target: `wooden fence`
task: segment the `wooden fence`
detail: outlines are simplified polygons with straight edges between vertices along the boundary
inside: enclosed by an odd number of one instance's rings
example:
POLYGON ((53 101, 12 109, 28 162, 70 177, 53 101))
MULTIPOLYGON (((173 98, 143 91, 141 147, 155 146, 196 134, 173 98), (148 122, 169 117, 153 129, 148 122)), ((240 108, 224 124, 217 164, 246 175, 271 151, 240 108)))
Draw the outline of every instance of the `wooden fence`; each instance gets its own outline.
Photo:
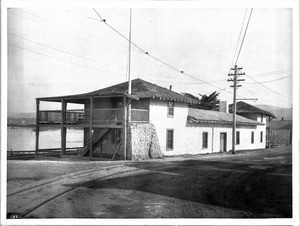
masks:
MULTIPOLYGON (((19 159, 29 159, 35 157, 35 151, 31 150, 23 151, 17 151, 9 150, 11 151, 7 151, 7 158, 8 160, 19 159)), ((60 156, 61 152, 61 148, 53 148, 51 149, 39 149, 38 155, 47 156, 60 156)), ((67 148, 66 151, 66 155, 76 155, 79 153, 79 149, 82 149, 82 147, 74 147, 72 148, 67 148)))

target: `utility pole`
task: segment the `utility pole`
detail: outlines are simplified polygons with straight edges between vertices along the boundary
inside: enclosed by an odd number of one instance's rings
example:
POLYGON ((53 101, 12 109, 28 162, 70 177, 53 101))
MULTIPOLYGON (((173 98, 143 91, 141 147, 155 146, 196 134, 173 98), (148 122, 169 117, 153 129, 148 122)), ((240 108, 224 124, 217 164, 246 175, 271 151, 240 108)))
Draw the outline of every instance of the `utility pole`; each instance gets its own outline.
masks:
POLYGON ((240 73, 240 70, 242 70, 242 68, 238 68, 236 64, 235 67, 230 69, 234 71, 234 73, 232 74, 228 74, 228 76, 233 76, 233 79, 228 79, 227 81, 233 82, 233 85, 229 86, 234 88, 233 97, 233 119, 232 136, 232 154, 235 154, 236 133, 236 96, 237 88, 241 87, 241 85, 236 84, 241 81, 245 81, 245 79, 238 79, 239 76, 244 75, 246 74, 244 73, 240 73))
MULTIPOLYGON (((129 99, 127 103, 126 101, 126 97, 124 97, 124 105, 125 103, 124 110, 124 124, 125 122, 124 129, 124 160, 126 160, 127 156, 127 132, 129 125, 131 121, 131 100, 129 99)), ((130 16, 129 33, 129 37, 128 42, 129 40, 128 59, 128 94, 131 95, 132 91, 132 87, 130 74, 131 66, 131 33, 132 15, 132 8, 130 8, 130 16)))
MULTIPOLYGON (((130 7, 130 18, 129 35, 129 45, 128 62, 128 94, 131 95, 132 91, 132 87, 130 74, 131 68, 131 32, 132 16, 132 10, 130 7)), ((128 108, 128 123, 132 122, 131 121, 131 105, 129 101, 128 108)))

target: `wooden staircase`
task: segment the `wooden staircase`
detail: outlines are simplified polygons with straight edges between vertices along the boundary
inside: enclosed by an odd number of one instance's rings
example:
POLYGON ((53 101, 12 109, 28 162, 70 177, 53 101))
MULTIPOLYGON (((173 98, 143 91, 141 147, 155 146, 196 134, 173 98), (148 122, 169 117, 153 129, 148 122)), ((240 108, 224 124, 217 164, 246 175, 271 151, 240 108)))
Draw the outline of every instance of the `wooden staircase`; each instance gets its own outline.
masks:
MULTIPOLYGON (((104 140, 108 136, 112 133, 113 129, 112 128, 108 128, 110 129, 100 130, 93 135, 93 150, 95 150, 104 140)), ((78 155, 81 156, 85 156, 89 154, 90 148, 90 141, 89 139, 87 143, 79 153, 78 155)))

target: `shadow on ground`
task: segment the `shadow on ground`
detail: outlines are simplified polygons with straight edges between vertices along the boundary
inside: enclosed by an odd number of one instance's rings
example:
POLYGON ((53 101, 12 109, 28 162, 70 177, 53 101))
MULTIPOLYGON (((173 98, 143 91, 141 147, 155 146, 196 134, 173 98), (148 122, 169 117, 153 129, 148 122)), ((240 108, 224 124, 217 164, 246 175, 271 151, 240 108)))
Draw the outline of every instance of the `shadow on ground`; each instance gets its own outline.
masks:
MULTIPOLYGON (((227 162, 223 160, 214 161, 202 160, 193 160, 165 162, 139 162, 127 164, 132 167, 149 170, 145 173, 110 179, 102 180, 87 186, 90 189, 118 189, 138 191, 189 201, 255 213, 258 216, 263 218, 270 217, 292 217, 292 188, 291 165, 278 165, 267 162, 266 167, 258 161, 256 163, 260 168, 252 167, 256 164, 242 163, 239 158, 236 162, 227 162), (150 165, 156 168, 149 169, 150 165)), ((69 184, 65 186, 77 186, 81 184, 69 184)))

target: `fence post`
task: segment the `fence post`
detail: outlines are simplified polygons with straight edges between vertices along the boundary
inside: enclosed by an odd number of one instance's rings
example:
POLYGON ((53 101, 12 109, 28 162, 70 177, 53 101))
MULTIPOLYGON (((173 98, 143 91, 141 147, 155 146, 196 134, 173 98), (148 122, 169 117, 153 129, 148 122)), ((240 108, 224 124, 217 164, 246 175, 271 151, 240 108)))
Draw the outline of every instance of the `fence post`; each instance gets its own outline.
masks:
POLYGON ((93 103, 94 105, 93 101, 93 97, 91 95, 90 100, 90 123, 89 127, 90 135, 90 158, 92 158, 93 154, 93 107, 94 109, 93 103))
POLYGON ((66 126, 65 128, 66 122, 66 103, 64 99, 61 99, 62 108, 61 111, 61 156, 65 155, 66 153, 66 126))
POLYGON ((35 133, 36 137, 35 150, 35 156, 38 156, 39 148, 39 107, 40 103, 39 99, 36 99, 36 129, 35 133))

